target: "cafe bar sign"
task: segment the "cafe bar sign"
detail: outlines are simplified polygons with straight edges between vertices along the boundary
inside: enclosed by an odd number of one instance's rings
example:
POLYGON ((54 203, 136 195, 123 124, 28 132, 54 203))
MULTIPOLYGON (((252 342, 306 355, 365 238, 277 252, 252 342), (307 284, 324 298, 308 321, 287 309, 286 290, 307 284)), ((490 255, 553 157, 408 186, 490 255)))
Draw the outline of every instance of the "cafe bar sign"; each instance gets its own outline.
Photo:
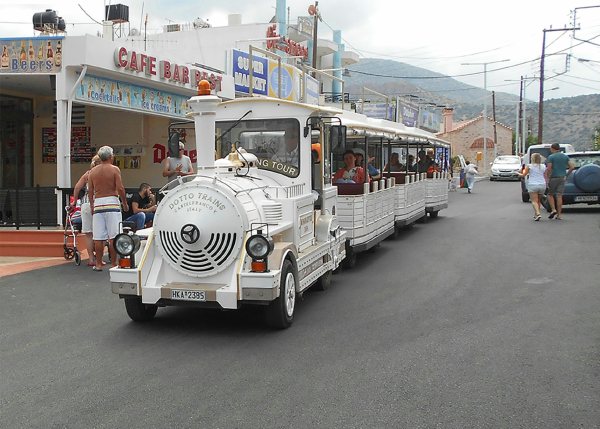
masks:
POLYGON ((160 60, 156 57, 122 47, 115 49, 114 61, 117 68, 139 74, 143 74, 149 77, 156 76, 161 80, 170 83, 196 89, 200 80, 206 80, 210 82, 212 90, 221 91, 222 75, 209 72, 195 68, 177 64, 166 60, 160 60))

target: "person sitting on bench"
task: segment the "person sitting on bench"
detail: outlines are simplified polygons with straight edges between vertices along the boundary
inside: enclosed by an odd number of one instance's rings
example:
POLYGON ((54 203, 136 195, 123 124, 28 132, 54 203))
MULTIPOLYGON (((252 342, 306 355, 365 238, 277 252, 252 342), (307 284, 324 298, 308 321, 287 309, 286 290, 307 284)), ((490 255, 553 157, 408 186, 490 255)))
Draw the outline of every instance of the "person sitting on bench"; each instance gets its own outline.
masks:
POLYGON ((134 193, 129 203, 129 212, 124 215, 124 220, 134 222, 136 226, 136 230, 143 229, 148 224, 153 221, 155 211, 157 207, 152 191, 151 185, 147 183, 142 183, 139 187, 138 192, 134 193))

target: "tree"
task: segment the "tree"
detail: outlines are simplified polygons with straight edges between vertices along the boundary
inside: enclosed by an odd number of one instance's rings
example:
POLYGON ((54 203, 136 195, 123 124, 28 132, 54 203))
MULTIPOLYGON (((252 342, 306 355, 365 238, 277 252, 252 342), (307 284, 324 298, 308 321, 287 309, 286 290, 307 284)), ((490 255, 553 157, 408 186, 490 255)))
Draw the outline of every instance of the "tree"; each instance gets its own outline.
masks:
POLYGON ((600 150, 600 126, 597 126, 595 129, 593 136, 592 149, 595 150, 600 150))
POLYGON ((526 141, 526 147, 528 148, 533 145, 536 145, 538 141, 537 136, 535 136, 532 134, 531 134, 527 136, 526 141))

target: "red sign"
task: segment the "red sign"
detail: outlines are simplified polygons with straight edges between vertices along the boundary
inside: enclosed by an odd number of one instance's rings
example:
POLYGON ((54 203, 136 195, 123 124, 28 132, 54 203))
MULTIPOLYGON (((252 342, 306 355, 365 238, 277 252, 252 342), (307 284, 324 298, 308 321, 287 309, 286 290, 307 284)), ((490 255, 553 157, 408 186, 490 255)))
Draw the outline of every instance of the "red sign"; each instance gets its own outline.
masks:
MULTIPOLYGON (((160 144, 155 144, 153 147, 153 163, 157 164, 158 163, 162 163, 163 160, 167 158, 167 146, 160 144)), ((188 151, 184 150, 183 154, 189 156, 192 163, 195 163, 197 160, 197 153, 196 149, 188 151)))
POLYGON ((134 51, 129 51, 124 47, 120 47, 115 52, 114 60, 116 67, 138 73, 144 73, 147 77, 157 76, 162 80, 190 87, 196 89, 200 80, 206 80, 210 82, 212 90, 220 91, 221 87, 222 75, 211 73, 198 69, 178 64, 165 60, 158 61, 156 57, 134 51))
POLYGON ((267 38, 275 38, 280 37, 282 41, 274 40, 267 40, 267 50, 273 50, 278 49, 283 51, 291 56, 300 56, 304 58, 308 58, 308 49, 302 45, 294 41, 281 36, 277 32, 277 24, 273 24, 268 27, 267 32, 267 38))

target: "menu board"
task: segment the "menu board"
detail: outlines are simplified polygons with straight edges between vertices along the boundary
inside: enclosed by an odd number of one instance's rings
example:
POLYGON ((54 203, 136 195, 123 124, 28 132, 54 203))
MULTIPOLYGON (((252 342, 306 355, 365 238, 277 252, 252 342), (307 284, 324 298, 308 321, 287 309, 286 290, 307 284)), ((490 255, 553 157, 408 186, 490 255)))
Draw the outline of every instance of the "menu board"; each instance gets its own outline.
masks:
POLYGON ((92 158, 96 153, 96 148, 91 146, 91 127, 72 127, 71 132, 71 162, 78 163, 90 163, 92 158))
MULTIPOLYGON (((71 132, 71 162, 76 163, 89 163, 96 152, 96 148, 91 146, 91 127, 72 127, 71 132)), ((57 137, 56 128, 42 128, 42 163, 56 163, 56 155, 57 137)))
POLYGON ((57 137, 56 128, 42 128, 42 163, 56 163, 56 147, 57 137))

